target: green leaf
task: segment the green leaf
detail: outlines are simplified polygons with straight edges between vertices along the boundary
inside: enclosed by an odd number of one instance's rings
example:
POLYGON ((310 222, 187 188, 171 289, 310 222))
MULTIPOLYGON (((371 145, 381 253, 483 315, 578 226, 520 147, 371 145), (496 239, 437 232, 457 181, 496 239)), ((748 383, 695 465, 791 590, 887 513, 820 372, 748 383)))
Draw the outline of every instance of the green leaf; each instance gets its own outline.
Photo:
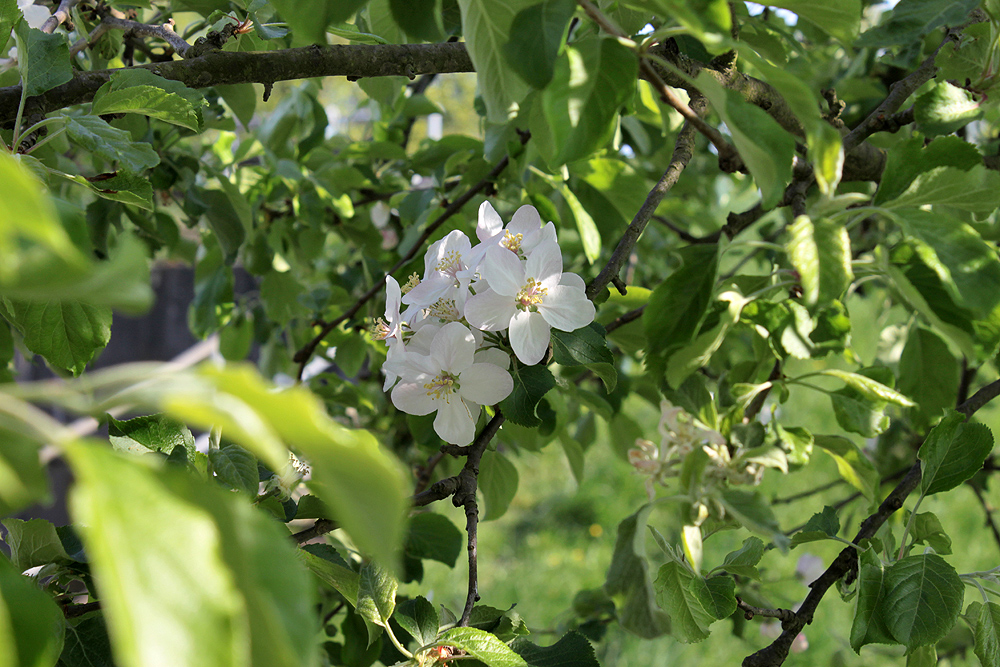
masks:
POLYGON ((110 641, 102 614, 96 614, 83 619, 74 625, 66 624, 64 647, 59 659, 58 667, 115 667, 110 641))
POLYGON ((199 132, 205 127, 201 109, 206 103, 202 94, 178 81, 165 79, 145 69, 135 69, 113 73, 108 82, 95 93, 90 114, 97 115, 120 113, 135 113, 155 118, 199 132))
POLYGON ((565 183, 561 183, 558 188, 570 209, 575 221, 588 262, 592 263, 600 257, 601 247, 601 235, 592 217, 565 183))
POLYGON ((953 405, 958 388, 960 372, 959 363, 944 340, 931 330, 925 327, 915 326, 911 328, 899 360, 899 387, 902 393, 913 398, 919 407, 911 412, 917 423, 924 427, 934 422, 945 410, 953 405))
POLYGON ((207 207, 204 215, 223 252, 226 264, 232 264, 236 260, 240 248, 246 237, 246 231, 244 223, 237 211, 229 194, 220 190, 200 190, 197 195, 198 199, 207 207))
POLYGON ((770 6, 783 8, 794 12, 804 19, 848 45, 853 43, 858 34, 862 12, 862 5, 860 0, 848 0, 832 3, 819 0, 780 0, 770 6))
POLYGON ((959 88, 945 81, 940 81, 925 93, 917 97, 914 103, 914 115, 918 130, 927 135, 947 135, 982 116, 982 109, 967 91, 959 88))
POLYGON ((843 479, 863 493, 869 501, 875 501, 879 494, 880 477, 875 467, 854 442, 840 436, 817 435, 814 440, 814 444, 822 449, 833 458, 837 465, 838 471, 843 479))
POLYGON ((139 172, 159 164, 160 158, 148 143, 132 141, 131 135, 126 131, 115 128, 97 116, 77 116, 68 118, 66 126, 67 137, 82 148, 110 162, 117 162, 124 168, 131 172, 139 172))
POLYGON ((982 468, 983 463, 992 450, 994 442, 992 433, 988 427, 979 423, 966 422, 963 414, 952 410, 940 423, 929 432, 918 452, 918 457, 923 463, 923 467, 920 490, 922 494, 929 495, 953 489, 970 478, 982 468))
POLYGON ((494 635, 503 642, 507 642, 518 636, 529 634, 529 630, 518 612, 512 607, 506 610, 499 609, 485 605, 475 605, 470 614, 469 627, 485 630, 494 635))
POLYGON ((798 272, 803 289, 804 302, 810 307, 826 305, 841 297, 853 280, 852 260, 850 240, 843 225, 824 219, 814 221, 804 215, 796 218, 789 230, 791 238, 787 245, 790 260, 798 272))
POLYGON ((886 569, 884 586, 885 592, 881 603, 884 604, 886 625, 896 640, 911 651, 919 646, 934 644, 945 636, 955 624, 964 598, 964 587, 955 569, 942 558, 934 553, 910 556, 896 562, 886 569))
POLYGON ((441 644, 455 647, 463 650, 489 667, 527 667, 528 663, 504 643, 495 636, 483 630, 469 627, 454 627, 442 633, 438 640, 441 644))
POLYGON ((62 648, 66 623, 60 610, 49 595, 39 589, 32 579, 23 576, 13 568, 5 558, 0 557, 0 655, 0 666, 46 667, 57 664, 62 648))
POLYGON ((1000 260, 994 247, 984 241, 978 232, 969 225, 949 216, 916 209, 905 209, 898 212, 903 229, 916 239, 916 250, 921 259, 934 271, 957 304, 969 308, 977 319, 986 318, 1000 303, 1000 260))
POLYGON ((7 46, 13 29, 17 23, 21 21, 22 15, 16 0, 0 0, 0 52, 7 53, 8 51, 7 46))
POLYGON ((926 145, 923 137, 917 135, 896 145, 888 152, 886 166, 873 204, 879 205, 896 198, 906 190, 917 175, 938 167, 950 166, 963 170, 968 170, 982 164, 982 156, 976 147, 956 136, 939 137, 926 145))
POLYGON ((694 82, 708 99, 730 131, 736 148, 762 194, 762 206, 766 209, 773 208, 781 198, 792 175, 792 162, 795 146, 794 138, 778 125, 765 111, 747 102, 741 94, 722 86, 706 72, 702 72, 694 82))
POLYGON ((257 93, 252 83, 244 84, 222 85, 213 86, 216 91, 233 112, 246 129, 252 120, 256 109, 257 93))
POLYGON ((865 375, 834 369, 824 369, 818 373, 840 379, 851 388, 858 392, 866 398, 873 401, 883 401, 906 407, 912 407, 916 404, 906 397, 885 384, 865 375))
POLYGON ((104 446, 76 443, 64 448, 76 480, 70 496, 70 510, 81 531, 91 569, 101 594, 102 609, 115 643, 115 660, 126 666, 151 664, 170 654, 173 664, 218 667, 257 664, 296 666, 314 660, 317 627, 313 588, 305 571, 298 564, 286 530, 242 500, 173 467, 156 468, 122 456, 104 446))
POLYGON ((738 550, 731 552, 725 556, 723 564, 714 568, 711 572, 724 571, 740 576, 748 577, 760 581, 760 574, 756 567, 763 556, 765 549, 763 541, 755 535, 745 539, 743 544, 738 550))
POLYGON ((791 544, 792 548, 803 543, 825 539, 837 536, 840 530, 840 523, 835 508, 826 505, 822 512, 814 514, 800 531, 793 536, 791 544))
POLYGON ((671 560, 660 567, 657 578, 653 583, 657 604, 669 614, 671 621, 671 634, 680 641, 686 643, 700 642, 709 636, 709 625, 716 619, 702 605, 699 598, 692 589, 692 583, 702 578, 695 576, 688 567, 671 560))
POLYGON ((440 514, 429 512, 414 515, 410 520, 405 546, 406 554, 414 558, 435 560, 451 567, 455 566, 456 561, 464 546, 463 534, 450 519, 440 514))
POLYGON ((979 5, 979 0, 958 0, 942 3, 935 0, 902 0, 889 12, 889 18, 860 36, 855 45, 859 47, 886 47, 900 45, 907 46, 920 41, 922 37, 944 26, 955 26, 965 23, 970 11, 979 5))
MULTIPOLYGON (((850 386, 830 393, 831 402, 837 422, 845 430, 859 434, 867 438, 875 437, 884 432, 889 426, 890 420, 884 412, 888 404, 885 400, 874 399, 850 386)), ((862 369, 862 373, 881 376, 887 381, 893 381, 892 370, 882 367, 875 367, 866 369, 862 369)))
POLYGON ((927 544, 937 553, 941 555, 947 555, 952 553, 952 542, 950 537, 946 534, 940 521, 936 515, 930 512, 916 514, 910 524, 910 534, 914 544, 927 544))
POLYGON ((551 372, 544 365, 526 366, 516 363, 511 370, 514 386, 511 394, 500 403, 500 407, 505 417, 513 423, 521 426, 532 427, 540 425, 542 420, 536 415, 536 407, 546 393, 555 386, 555 379, 551 372))
POLYGON ((613 39, 587 38, 568 44, 563 53, 556 61, 553 79, 542 93, 543 111, 552 135, 554 154, 544 156, 551 167, 587 157, 605 145, 613 136, 620 111, 634 94, 637 80, 638 63, 634 52, 613 39))
POLYGON ((326 28, 331 24, 343 22, 352 17, 356 11, 365 5, 368 0, 341 0, 334 2, 327 0, 271 0, 270 4, 277 9, 282 19, 288 23, 292 33, 293 46, 300 46, 314 44, 326 45, 326 28))
POLYGON ((519 479, 516 467, 500 451, 488 451, 484 453, 480 465, 479 482, 478 487, 484 497, 486 508, 481 520, 485 521, 498 519, 505 514, 518 489, 519 479))
MULTIPOLYGON (((976 625, 974 629, 975 641, 975 653, 983 665, 995 665, 1000 664, 1000 605, 991 601, 980 605, 976 625)), ((973 616, 973 605, 969 606, 968 614, 973 616)))
POLYGON ((673 18, 691 33, 698 40, 714 53, 721 51, 731 31, 732 19, 727 3, 723 0, 696 0, 692 1, 678 0, 647 0, 643 3, 637 0, 629 4, 647 8, 652 12, 673 18))
POLYGON ((146 178, 123 169, 117 171, 92 177, 64 174, 66 178, 88 188, 98 196, 102 198, 127 204, 151 211, 155 208, 152 201, 153 189, 150 181, 146 178))
POLYGON ((887 644, 896 643, 886 623, 887 614, 894 613, 885 606, 885 597, 887 592, 885 568, 874 549, 868 548, 859 554, 858 601, 850 638, 852 648, 859 653, 863 646, 870 643, 887 644))
POLYGON ((720 496, 720 502, 727 514, 749 530, 770 539, 775 546, 784 553, 788 550, 789 540, 780 529, 770 506, 758 492, 752 492, 730 489, 723 489, 720 496))
POLYGON ((322 501, 312 494, 307 494, 300 497, 297 504, 296 519, 310 519, 328 518, 330 515, 330 511, 322 501))
POLYGON ((692 590, 706 611, 717 620, 723 620, 733 615, 738 607, 735 595, 735 578, 727 576, 715 576, 706 578, 696 578, 692 583, 692 590))
POLYGON ((614 366, 614 358, 607 344, 603 328, 596 322, 570 333, 553 329, 551 333, 554 362, 564 366, 585 365, 601 378, 608 393, 613 392, 617 382, 617 372, 614 366))
POLYGON ((41 519, 31 519, 27 521, 14 518, 8 518, 0 522, 7 530, 5 541, 10 551, 10 560, 19 573, 36 566, 68 561, 70 560, 52 522, 41 519))
POLYGON ((576 631, 570 631, 554 644, 547 647, 540 647, 521 637, 515 638, 510 647, 526 661, 530 667, 600 667, 592 646, 583 635, 576 631))
POLYGON ((439 626, 439 616, 434 606, 425 597, 418 596, 401 603, 396 609, 393 619, 409 633, 419 646, 425 646, 434 642, 437 637, 439 626))
POLYGON ((315 576, 339 592, 352 606, 356 606, 360 584, 360 574, 350 569, 329 544, 307 544, 297 550, 296 554, 315 576))
POLYGON ((330 418, 319 398, 305 388, 297 387, 277 392, 270 389, 251 366, 231 365, 224 370, 203 368, 201 377, 213 388, 204 394, 179 392, 164 399, 166 409, 187 422, 204 426, 220 425, 224 434, 251 450, 277 471, 286 465, 286 455, 275 441, 275 435, 296 447, 309 462, 313 473, 308 486, 325 503, 359 548, 386 564, 394 563, 404 534, 409 485, 397 463, 368 431, 346 428, 330 418))
POLYGON ((112 313, 109 307, 69 302, 34 302, 12 301, 13 323, 23 335, 24 345, 33 352, 40 355, 55 368, 65 370, 77 377, 82 373, 97 351, 104 348, 110 340, 112 313))
POLYGON ((670 618, 657 605, 645 553, 646 526, 653 504, 646 504, 635 513, 622 521, 618 527, 616 541, 604 588, 607 595, 614 600, 617 618, 623 628, 643 638, 650 639, 660 636, 670 631, 670 618))
POLYGON ((576 9, 576 3, 571 0, 544 0, 539 3, 521 10, 513 19, 510 30, 510 40, 503 47, 503 54, 511 68, 527 83, 537 89, 544 89, 554 77, 554 67, 568 24, 576 9))
POLYGON ((73 77, 73 69, 70 61, 69 48, 66 38, 62 33, 47 34, 36 28, 30 28, 26 22, 15 23, 15 32, 17 36, 18 56, 18 67, 20 71, 25 95, 31 97, 39 95, 55 87, 70 81, 73 77))
POLYGON ((251 497, 256 497, 259 487, 259 478, 257 468, 257 460, 249 451, 235 444, 227 444, 218 449, 211 449, 208 453, 209 458, 218 479, 227 485, 251 497))
POLYGON ((177 446, 182 446, 192 457, 196 451, 195 440, 189 429, 181 422, 162 414, 154 414, 121 421, 107 415, 109 439, 116 450, 137 453, 145 453, 151 451, 157 451, 169 454, 177 446))
POLYGON ((48 475, 40 463, 38 443, 16 432, 0 428, 0 440, 3 444, 0 448, 0 516, 8 516, 33 503, 51 503, 49 490, 48 475))
POLYGON ((937 167, 917 175, 907 189, 895 199, 884 203, 885 207, 890 209, 913 208, 928 205, 945 205, 971 212, 980 218, 984 217, 994 211, 1000 204, 1000 173, 986 169, 982 164, 965 171, 954 167, 937 167))
POLYGON ((680 252, 685 265, 675 271, 653 291, 642 317, 643 325, 647 340, 647 352, 651 355, 667 355, 671 351, 691 341, 698 329, 710 302, 715 283, 718 257, 718 249, 716 245, 697 244, 688 247, 680 252))
POLYGON ((503 47, 510 41, 512 24, 515 17, 521 10, 534 4, 534 0, 513 0, 501 3, 491 2, 487 0, 458 0, 462 16, 462 30, 467 46, 468 53, 478 75, 479 90, 485 104, 487 120, 494 123, 506 123, 530 89, 507 63, 503 55, 503 47))
POLYGON ((398 582, 389 571, 374 562, 369 562, 362 567, 360 574, 358 595, 356 608, 358 612, 369 624, 369 644, 377 638, 378 633, 373 626, 385 627, 395 608, 395 598, 398 582))
POLYGON ((936 649, 935 645, 919 646, 912 651, 907 653, 906 658, 906 667, 936 667, 938 663, 936 649))
POLYGON ((443 40, 443 26, 441 20, 441 0, 390 0, 389 3, 393 18, 399 27, 408 35, 416 40, 434 42, 443 40))

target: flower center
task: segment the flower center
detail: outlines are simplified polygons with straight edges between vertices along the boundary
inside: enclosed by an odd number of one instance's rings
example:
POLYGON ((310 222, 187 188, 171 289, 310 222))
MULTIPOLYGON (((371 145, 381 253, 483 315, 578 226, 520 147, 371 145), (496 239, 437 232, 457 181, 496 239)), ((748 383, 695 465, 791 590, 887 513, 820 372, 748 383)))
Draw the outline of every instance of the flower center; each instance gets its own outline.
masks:
POLYGON ((526 283, 519 292, 515 298, 517 307, 522 311, 537 312, 537 307, 543 300, 543 296, 547 294, 547 288, 541 286, 541 283, 532 278, 528 278, 526 283))
POLYGON ((415 287, 421 283, 420 279, 417 273, 412 273, 405 284, 401 288, 401 292, 404 296, 415 287))
POLYGON ((504 247, 516 254, 521 255, 521 244, 523 240, 523 234, 519 233, 515 235, 509 231, 505 231, 504 239, 499 243, 504 247))
POLYGON ((442 298, 429 307, 429 313, 433 316, 445 321, 451 322, 456 321, 460 321, 462 317, 457 308, 454 299, 448 299, 442 298))
POLYGON ((436 268, 437 271, 444 273, 454 278, 457 272, 463 268, 461 254, 456 250, 452 250, 446 254, 439 262, 436 268))
POLYGON ((456 377, 442 370, 431 382, 422 385, 427 392, 427 395, 432 397, 437 400, 443 400, 449 403, 451 394, 457 391, 460 387, 456 377))
POLYGON ((390 328, 383 318, 379 317, 374 322, 370 330, 372 338, 376 340, 385 340, 390 334, 390 328))

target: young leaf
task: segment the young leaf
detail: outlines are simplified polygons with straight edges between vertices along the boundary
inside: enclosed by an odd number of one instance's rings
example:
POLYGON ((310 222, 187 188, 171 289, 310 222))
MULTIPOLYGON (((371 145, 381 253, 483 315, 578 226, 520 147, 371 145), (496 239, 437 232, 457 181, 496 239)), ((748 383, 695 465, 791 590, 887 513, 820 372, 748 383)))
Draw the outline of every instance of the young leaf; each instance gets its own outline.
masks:
POLYGON ((1000 174, 979 165, 966 171, 952 167, 938 167, 917 175, 908 188, 894 200, 886 202, 884 206, 889 209, 916 208, 926 205, 945 205, 971 212, 980 218, 988 215, 1000 205, 1000 174))
POLYGON ((619 524, 616 541, 604 588, 607 595, 614 600, 617 617, 623 627, 641 637, 652 639, 670 631, 670 619, 655 603, 655 595, 649 573, 649 566, 645 557, 645 529, 653 504, 647 504, 619 524))
POLYGON ((118 450, 136 453, 145 453, 151 451, 157 451, 169 454, 177 446, 181 446, 193 456, 196 450, 194 437, 189 430, 182 422, 162 414, 154 414, 121 421, 107 415, 109 438, 113 447, 118 450))
POLYGON ((102 609, 114 639, 116 660, 124 664, 149 664, 169 654, 176 663, 193 666, 288 665, 306 664, 315 659, 314 637, 318 631, 312 583, 298 563, 286 530, 234 495, 172 467, 156 469, 97 445, 75 443, 65 449, 76 481, 70 496, 70 509, 81 530, 89 562, 101 596, 102 609), (162 632, 164 627, 173 627, 178 634, 162 632))
POLYGON ((575 220, 587 261, 592 263, 599 258, 601 249, 601 235, 592 217, 565 183, 562 183, 558 188, 568 206, 575 220))
POLYGON ((947 135, 979 118, 983 112, 979 104, 968 92, 945 81, 940 81, 925 93, 917 97, 914 103, 914 115, 917 127, 923 133, 929 135, 947 135))
POLYGON ((977 148, 973 145, 956 136, 939 137, 926 145, 923 137, 917 135, 898 144, 888 155, 884 173, 873 203, 878 205, 896 198, 906 190, 917 175, 938 167, 949 166, 964 170, 969 170, 982 163, 982 157, 977 148))
POLYGON ((910 413, 920 425, 925 427, 932 423, 949 407, 953 406, 959 383, 960 369, 958 361, 951 352, 946 342, 932 330, 921 326, 911 328, 899 360, 899 388, 902 393, 913 398, 919 407, 910 413))
POLYGON ((554 644, 546 647, 540 647, 521 637, 516 638, 511 644, 511 648, 526 661, 530 667, 594 667, 600 667, 592 646, 583 635, 576 631, 570 631, 554 644))
POLYGON ((924 465, 921 481, 921 493, 928 495, 950 490, 970 478, 980 469, 993 448, 993 435, 989 428, 982 424, 967 422, 964 414, 952 411, 934 428, 928 434, 918 453, 918 457, 924 465))
POLYGON ((517 469, 500 451, 485 451, 480 464, 479 488, 484 497, 486 508, 481 520, 486 521, 500 518, 505 513, 517 491, 519 480, 517 469))
POLYGON ((681 253, 684 265, 676 270, 653 291, 642 317, 644 330, 648 341, 647 352, 651 355, 665 355, 674 349, 689 342, 694 336, 709 305, 716 278, 718 250, 716 245, 700 244, 686 247, 681 253))
POLYGON ((911 650, 917 647, 936 643, 950 631, 958 617, 964 597, 964 586, 956 571, 942 558, 934 553, 905 557, 886 569, 884 585, 885 589, 883 602, 886 625, 896 640, 911 650))
POLYGON ((842 2, 831 3, 820 0, 780 0, 772 5, 789 10, 838 39, 845 44, 852 44, 858 34, 862 12, 861 0, 846 0, 842 2))
POLYGON ((842 436, 815 436, 814 444, 822 449, 834 459, 842 478, 864 494, 868 500, 874 501, 879 493, 880 476, 874 466, 858 447, 855 443, 842 436))
POLYGON ((13 301, 13 324, 22 332, 24 345, 33 352, 40 355, 55 368, 66 370, 76 376, 81 374, 99 349, 103 349, 109 341, 112 313, 109 307, 70 302, 31 302, 13 301))
POLYGON ((707 612, 717 620, 723 620, 730 617, 736 611, 737 605, 735 594, 735 578, 727 576, 715 576, 706 578, 696 578, 691 585, 693 592, 707 612))
POLYGON ((489 667, 528 667, 528 663, 504 643, 495 636, 483 630, 469 627, 454 627, 442 633, 438 640, 441 644, 455 647, 463 650, 489 667))
POLYGON ((110 162, 116 162, 129 171, 139 173, 160 163, 160 158, 147 142, 134 142, 128 132, 113 127, 99 117, 93 116, 77 116, 68 119, 66 127, 67 137, 82 148, 110 162))
POLYGON ((165 79, 143 69, 118 71, 95 93, 90 114, 97 115, 120 113, 135 113, 155 118, 199 132, 205 127, 201 109, 206 103, 201 93, 186 86, 181 82, 165 79))
POLYGON ((372 625, 385 627, 395 608, 395 597, 399 582, 385 569, 373 562, 369 562, 361 568, 357 604, 357 611, 369 624, 369 642, 374 641, 378 634, 373 634, 372 625))
POLYGON ((760 575, 756 567, 764 553, 764 544, 761 539, 754 536, 745 539, 743 544, 738 550, 731 552, 725 556, 723 564, 714 568, 710 574, 719 571, 725 571, 735 575, 748 577, 760 581, 760 575))
POLYGON ((356 606, 360 584, 360 575, 349 567, 330 545, 320 544, 308 544, 297 550, 296 554, 317 577, 340 593, 352 606, 356 606))
POLYGON ((709 625, 716 619, 703 607, 699 597, 692 589, 692 584, 696 579, 701 580, 684 565, 671 560, 660 567, 657 578, 653 583, 657 604, 667 612, 671 619, 671 634, 680 641, 686 643, 697 643, 710 636, 709 625))
POLYGON ((841 297, 853 279, 851 247, 847 232, 843 225, 824 219, 813 221, 807 216, 799 216, 789 229, 791 238, 787 245, 789 257, 799 274, 804 294, 804 302, 809 306, 826 305, 841 297))
POLYGON ((614 358, 606 342, 603 328, 595 322, 573 332, 565 332, 553 329, 552 334, 553 360, 560 365, 568 366, 585 365, 603 380, 607 393, 614 391, 617 381, 617 372, 614 366, 614 358))
POLYGON ((633 95, 636 87, 638 63, 634 52, 613 39, 587 38, 568 44, 556 63, 552 81, 542 92, 542 103, 545 117, 551 130, 555 154, 545 156, 551 167, 585 158, 606 144, 614 134, 617 119, 621 109, 633 95))
POLYGON ((859 554, 858 601, 850 636, 851 646, 858 654, 863 646, 870 643, 887 644, 896 643, 886 623, 886 618, 892 611, 885 604, 884 599, 887 592, 885 570, 880 559, 873 549, 867 549, 859 554))
POLYGON ((968 615, 973 615, 973 605, 980 605, 977 621, 974 631, 975 639, 975 653, 983 665, 995 665, 1000 664, 1000 604, 990 601, 983 604, 973 602, 968 611, 968 615))
POLYGON ((883 401, 896 404, 905 407, 911 407, 915 405, 911 400, 885 384, 865 375, 834 369, 824 369, 819 373, 838 378, 850 387, 872 401, 883 401))
POLYGON ((914 544, 924 543, 933 548, 935 552, 941 555, 947 555, 952 553, 952 543, 951 539, 944 530, 940 520, 936 515, 930 512, 917 514, 913 519, 910 534, 914 544))
POLYGON ((63 636, 66 625, 62 612, 53 601, 51 596, 39 589, 32 579, 23 576, 13 568, 5 558, 0 558, 0 645, 4 654, 0 659, 0 663, 13 667, 17 665, 36 666, 55 665, 59 659, 63 644, 63 636))
POLYGON ((411 518, 404 548, 407 555, 414 558, 435 560, 454 568, 459 553, 463 550, 464 542, 463 534, 450 519, 440 514, 429 512, 424 512, 411 518))
POLYGON ((401 603, 396 609, 393 619, 399 623, 413 638, 419 646, 425 646, 434 642, 437 637, 439 626, 439 617, 434 605, 421 595, 401 603))
POLYGON ((560 49, 567 26, 576 8, 576 3, 571 0, 544 0, 522 10, 513 19, 510 31, 510 40, 503 47, 503 53, 512 69, 528 84, 539 90, 545 88, 554 76, 554 65, 560 49))
POLYGON ((814 514, 802 529, 792 537, 791 545, 793 548, 803 543, 836 537, 840 529, 840 523, 835 508, 826 505, 822 512, 814 514))
MULTIPOLYGON (((65 36, 59 33, 47 34, 38 29, 29 27, 25 20, 14 25, 18 40, 18 56, 17 61, 24 87, 25 97, 37 96, 71 80, 73 76, 73 70, 69 55, 69 47, 65 36)), ((7 40, 7 34, 2 39, 7 40)))
POLYGON ((478 76, 480 91, 486 108, 488 121, 496 123, 505 123, 509 119, 512 109, 523 100, 529 89, 527 85, 507 63, 503 55, 503 45, 510 41, 512 21, 520 11, 534 4, 534 0, 513 0, 509 2, 497 3, 480 0, 459 0, 462 17, 462 30, 469 54, 478 76))
POLYGON ((57 562, 64 562, 70 560, 53 524, 47 520, 37 519, 24 520, 12 518, 2 520, 2 524, 7 530, 5 541, 10 550, 9 558, 19 573, 36 566, 57 562))
POLYGON ((218 449, 209 450, 209 459, 219 480, 231 487, 252 497, 256 497, 259 487, 259 479, 257 471, 257 459, 248 451, 236 444, 227 444, 218 449))

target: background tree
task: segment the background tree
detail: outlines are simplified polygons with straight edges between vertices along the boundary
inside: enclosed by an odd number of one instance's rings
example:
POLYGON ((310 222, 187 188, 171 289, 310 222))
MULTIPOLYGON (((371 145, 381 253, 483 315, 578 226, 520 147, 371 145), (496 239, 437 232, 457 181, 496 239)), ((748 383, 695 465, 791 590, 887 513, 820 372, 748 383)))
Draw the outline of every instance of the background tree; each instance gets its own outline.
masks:
POLYGON ((494 667, 658 663, 827 664, 1000 664, 999 533, 991 513, 1000 321, 996 78, 1000 8, 994 0, 817 3, 789 0, 766 7, 720 0, 559 0, 63 1, 57 6, 0 0, 0 51, 11 52, 0 78, 0 380, 0 511, 6 517, 51 497, 44 466, 60 457, 72 468, 71 525, 4 518, 7 559, 0 559, 0 665, 434 665, 460 660, 494 667), (113 312, 142 313, 151 303, 150 270, 180 262, 195 268, 190 331, 217 344, 216 363, 133 364, 87 371, 113 333, 113 312), (14 353, 43 358, 58 379, 15 383, 14 353), (40 405, 93 417, 65 427, 40 405), (236 294, 235 275, 251 275, 253 290, 236 294))

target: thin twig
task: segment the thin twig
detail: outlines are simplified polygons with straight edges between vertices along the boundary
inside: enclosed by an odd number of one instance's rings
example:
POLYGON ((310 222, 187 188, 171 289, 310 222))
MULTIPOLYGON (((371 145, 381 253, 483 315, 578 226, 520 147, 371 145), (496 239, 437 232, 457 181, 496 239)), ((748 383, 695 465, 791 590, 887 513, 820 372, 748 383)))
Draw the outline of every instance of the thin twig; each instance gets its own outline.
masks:
POLYGON ((606 333, 610 333, 616 329, 641 317, 646 306, 644 305, 625 313, 606 325, 605 328, 606 333))
POLYGON ((996 543, 1000 548, 1000 532, 992 516, 996 508, 992 508, 980 489, 970 481, 968 485, 973 491, 984 512, 985 518, 985 522, 990 529, 996 543))
POLYGON ((737 595, 736 600, 738 608, 744 611, 744 616, 746 620, 751 620, 754 616, 758 616, 779 619, 782 623, 795 619, 795 612, 789 609, 771 609, 756 607, 745 602, 737 595))
POLYGON ((59 6, 56 10, 42 25, 41 30, 44 33, 51 34, 58 26, 62 24, 70 18, 70 13, 74 6, 78 4, 79 0, 62 0, 59 6))
MULTIPOLYGON (((460 211, 467 202, 492 183, 505 170, 509 163, 509 156, 505 156, 485 177, 448 205, 443 214, 428 226, 403 257, 398 260, 394 266, 387 271, 384 277, 373 285, 347 310, 335 319, 325 324, 316 336, 294 354, 293 361, 299 365, 297 377, 301 381, 305 367, 321 341, 342 323, 355 316, 362 307, 377 294, 385 288, 385 277, 389 276, 410 261, 421 249, 423 245, 445 221, 460 211)), ((522 146, 529 140, 530 134, 525 132, 520 135, 522 146)))
MULTIPOLYGON (((644 202, 625 231, 607 264, 587 288, 587 295, 591 300, 617 278, 641 235, 660 203, 677 181, 680 175, 693 156, 695 129, 691 123, 685 123, 677 138, 671 160, 662 177, 649 193, 644 202)), ((694 98, 691 104, 703 113, 705 109, 705 98, 694 98)))
POLYGON ((653 215, 652 218, 666 227, 679 237, 681 240, 691 244, 704 244, 717 243, 719 239, 719 234, 717 232, 705 237, 696 236, 691 234, 665 217, 660 215, 653 215))
POLYGON ((418 467, 417 472, 417 482, 413 492, 415 496, 426 489, 430 482, 430 479, 434 470, 444 456, 444 452, 439 451, 430 457, 424 465, 418 467))
POLYGON ((296 544, 301 545, 311 540, 331 532, 339 527, 338 523, 329 519, 318 519, 311 527, 291 535, 291 537, 296 544))
POLYGON ((786 504, 801 500, 823 492, 841 484, 845 483, 845 479, 839 478, 830 482, 811 489, 784 497, 771 499, 771 505, 786 504))
POLYGON ((183 57, 193 47, 172 29, 171 24, 157 25, 152 25, 112 16, 105 16, 101 23, 111 29, 117 29, 133 33, 140 36, 155 37, 167 42, 177 54, 183 57))
POLYGON ((68 619, 79 617, 88 613, 100 610, 101 606, 100 601, 94 601, 90 602, 77 604, 67 604, 62 606, 63 616, 68 619))

